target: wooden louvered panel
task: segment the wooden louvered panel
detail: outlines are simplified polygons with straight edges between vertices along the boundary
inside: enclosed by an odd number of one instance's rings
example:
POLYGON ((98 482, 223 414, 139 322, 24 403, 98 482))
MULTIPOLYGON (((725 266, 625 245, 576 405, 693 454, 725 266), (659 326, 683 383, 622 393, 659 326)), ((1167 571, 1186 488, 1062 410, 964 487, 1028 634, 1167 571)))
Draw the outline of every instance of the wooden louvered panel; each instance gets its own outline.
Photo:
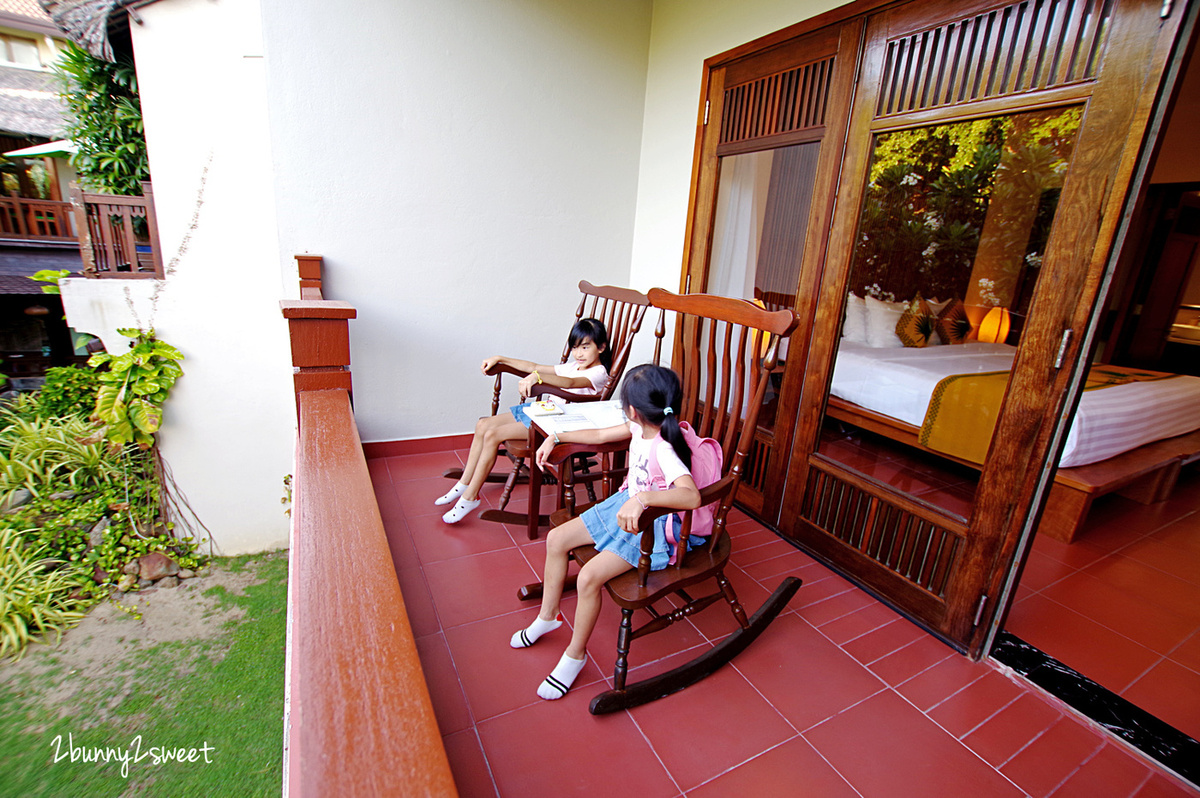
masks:
POLYGON ((781 134, 823 128, 834 59, 830 57, 727 88, 724 94, 724 113, 721 122, 720 144, 753 140, 781 134))
POLYGON ((810 471, 801 514, 813 525, 883 566, 901 578, 940 599, 944 599, 947 586, 957 564, 962 542, 961 535, 890 502, 830 473, 814 468, 810 471))
POLYGON ((1052 88, 1095 79, 1108 34, 1113 0, 1027 0, 888 41, 876 116, 881 117, 979 100, 1052 88))

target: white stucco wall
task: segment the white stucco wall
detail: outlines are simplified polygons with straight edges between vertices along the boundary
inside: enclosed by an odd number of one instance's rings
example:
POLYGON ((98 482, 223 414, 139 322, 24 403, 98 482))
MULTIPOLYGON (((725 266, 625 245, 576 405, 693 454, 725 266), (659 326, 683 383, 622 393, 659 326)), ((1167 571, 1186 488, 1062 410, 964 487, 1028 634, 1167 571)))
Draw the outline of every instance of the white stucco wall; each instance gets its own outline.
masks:
POLYGON ((359 311, 351 329, 356 418, 364 441, 397 440, 467 432, 487 409, 491 381, 477 370, 484 357, 498 353, 557 363, 578 299, 577 282, 628 283, 651 10, 650 0, 440 0, 436 2, 365 0, 352 8, 322 0, 263 0, 281 251, 319 253, 326 259, 326 297, 351 302, 359 311))
POLYGON ((366 442, 465 433, 486 407, 490 381, 477 374, 480 360, 496 352, 549 361, 558 357, 577 298, 577 280, 675 289, 678 284, 703 59, 836 5, 832 0, 614 0, 607 2, 544 0, 363 0, 352 10, 320 0, 162 0, 139 9, 142 25, 132 25, 164 253, 178 261, 152 309, 153 284, 78 280, 64 291, 73 325, 114 341, 114 327, 149 323, 186 353, 185 373, 170 401, 162 442, 180 483, 226 553, 282 545, 287 533, 279 499, 293 452, 294 418, 287 339, 277 300, 296 296, 295 253, 324 255, 326 297, 351 302, 359 312, 351 327, 356 416, 366 442), (126 286, 141 297, 132 312, 123 297, 126 286))
POLYGON ((185 353, 184 372, 167 403, 160 444, 178 482, 221 553, 232 554, 286 545, 288 522, 280 503, 284 476, 291 472, 295 433, 289 345, 277 302, 299 292, 294 280, 285 283, 277 243, 259 17, 255 0, 169 0, 139 10, 143 24, 133 29, 146 132, 164 259, 176 261, 165 282, 141 280, 72 280, 63 291, 71 326, 102 336, 111 352, 124 344, 112 331, 121 326, 150 326, 185 353), (127 288, 135 301, 124 301, 127 288))

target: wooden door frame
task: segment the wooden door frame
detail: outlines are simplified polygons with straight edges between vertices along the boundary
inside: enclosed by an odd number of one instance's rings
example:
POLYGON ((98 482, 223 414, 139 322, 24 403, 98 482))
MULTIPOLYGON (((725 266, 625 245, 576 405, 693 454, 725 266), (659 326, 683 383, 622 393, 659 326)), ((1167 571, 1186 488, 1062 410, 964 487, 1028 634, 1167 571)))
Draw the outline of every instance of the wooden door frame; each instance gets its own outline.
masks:
POLYGON ((803 383, 795 404, 780 410, 776 426, 792 438, 774 461, 787 477, 769 481, 785 492, 775 520, 785 533, 795 533, 800 504, 825 400, 849 272, 850 251, 860 211, 873 135, 884 130, 1082 103, 1086 108, 1047 256, 990 454, 981 476, 970 528, 984 534, 967 534, 962 556, 971 589, 958 587, 946 594, 945 621, 935 630, 976 656, 1004 606, 1005 584, 1011 581, 1019 541, 1033 527, 1046 490, 1047 455, 1060 444, 1068 396, 1082 378, 1081 364, 1094 331, 1094 308, 1156 92, 1143 89, 1159 84, 1183 14, 1181 9, 1158 26, 1159 37, 1146 37, 1162 4, 1157 0, 1117 0, 1104 59, 1094 81, 899 115, 884 121, 876 120, 870 100, 878 91, 888 28, 901 11, 910 29, 1011 4, 994 0, 975 0, 967 5, 940 0, 921 3, 860 0, 705 61, 680 290, 704 290, 691 279, 698 263, 707 264, 719 171, 716 149, 720 126, 704 124, 706 117, 720 119, 726 69, 739 59, 776 48, 835 24, 862 31, 853 66, 845 63, 847 41, 839 44, 840 76, 853 76, 844 127, 828 121, 820 157, 840 160, 840 179, 817 185, 798 295, 801 320, 788 353, 805 367, 792 369, 787 379, 803 383), (1133 91, 1138 98, 1137 105, 1124 108, 1118 99, 1133 91))

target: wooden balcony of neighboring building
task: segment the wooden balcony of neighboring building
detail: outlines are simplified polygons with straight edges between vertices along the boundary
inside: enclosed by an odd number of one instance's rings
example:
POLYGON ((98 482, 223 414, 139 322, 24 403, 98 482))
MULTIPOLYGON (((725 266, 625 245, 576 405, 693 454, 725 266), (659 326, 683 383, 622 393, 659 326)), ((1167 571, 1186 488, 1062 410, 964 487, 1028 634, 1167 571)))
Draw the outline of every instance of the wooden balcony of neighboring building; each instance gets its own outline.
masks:
POLYGON ((0 239, 20 242, 76 243, 77 239, 73 225, 72 203, 67 202, 16 196, 0 197, 0 239))
POLYGON ((83 276, 109 278, 163 278, 165 274, 162 259, 151 182, 142 182, 143 196, 124 196, 86 192, 74 185, 71 191, 73 212, 83 263, 83 276))

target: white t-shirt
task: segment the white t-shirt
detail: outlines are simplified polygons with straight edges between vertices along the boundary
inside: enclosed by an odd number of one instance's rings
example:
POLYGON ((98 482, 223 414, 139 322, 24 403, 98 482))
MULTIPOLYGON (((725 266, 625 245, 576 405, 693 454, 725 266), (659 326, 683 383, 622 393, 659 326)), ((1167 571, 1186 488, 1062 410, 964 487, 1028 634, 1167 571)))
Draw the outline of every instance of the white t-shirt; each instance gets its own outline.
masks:
POLYGON ((655 442, 660 436, 649 439, 643 438, 643 427, 630 421, 631 438, 629 450, 630 454, 628 478, 629 491, 631 495, 636 492, 659 490, 659 486, 652 484, 649 467, 651 445, 657 446, 657 458, 668 488, 681 476, 690 475, 690 471, 679 458, 672 446, 664 440, 657 444, 655 442))
POLYGON ((569 389, 576 393, 589 396, 601 393, 607 384, 609 379, 607 369, 600 363, 581 371, 576 363, 572 361, 555 366, 555 373, 559 376, 572 378, 577 377, 583 377, 589 380, 592 387, 569 389))

